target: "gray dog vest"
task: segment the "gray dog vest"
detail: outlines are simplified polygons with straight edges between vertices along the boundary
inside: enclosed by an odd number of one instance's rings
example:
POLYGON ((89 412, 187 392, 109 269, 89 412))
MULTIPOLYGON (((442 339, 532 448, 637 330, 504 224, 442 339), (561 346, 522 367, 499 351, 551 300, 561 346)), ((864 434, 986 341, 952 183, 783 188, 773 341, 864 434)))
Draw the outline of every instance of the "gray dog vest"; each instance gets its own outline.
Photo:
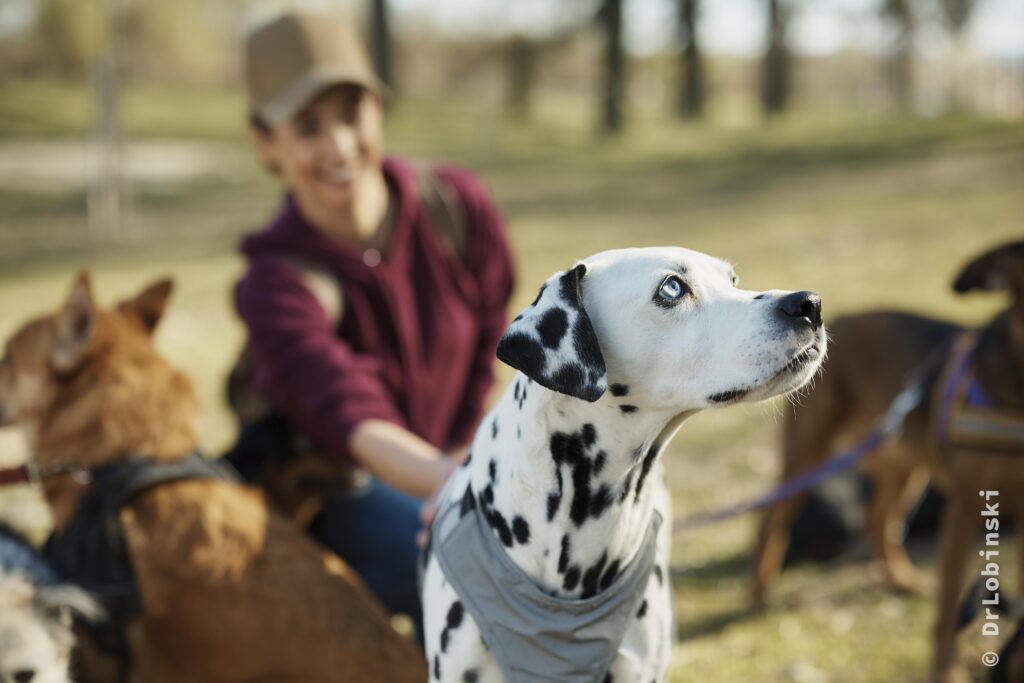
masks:
POLYGON ((662 521, 656 511, 637 555, 608 588, 597 595, 583 600, 564 599, 547 594, 509 557, 498 539, 482 518, 478 504, 460 515, 461 496, 449 496, 449 503, 437 514, 432 528, 434 552, 446 577, 479 627, 485 642, 508 683, 526 683, 540 681, 567 683, 593 683, 605 675, 618 653, 630 620, 636 613, 655 562, 657 531, 662 521))

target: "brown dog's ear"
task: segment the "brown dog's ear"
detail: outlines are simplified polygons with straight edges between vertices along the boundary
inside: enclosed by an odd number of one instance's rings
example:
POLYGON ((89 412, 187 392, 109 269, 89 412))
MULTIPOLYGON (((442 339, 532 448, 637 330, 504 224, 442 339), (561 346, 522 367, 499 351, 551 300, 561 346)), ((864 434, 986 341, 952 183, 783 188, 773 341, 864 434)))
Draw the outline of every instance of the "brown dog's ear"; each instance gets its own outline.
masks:
POLYGON ((122 302, 117 305, 116 310, 121 314, 139 321, 148 333, 152 333, 163 316, 167 302, 173 289, 173 281, 169 278, 164 278, 147 286, 140 294, 133 298, 122 302))
POLYGON ((66 302, 56 316, 56 338, 52 353, 52 363, 57 372, 69 372, 77 367, 90 349, 94 333, 97 312, 92 292, 91 277, 87 271, 82 271, 77 275, 66 302))
POLYGON ((975 290, 1012 292, 1017 297, 1024 297, 1024 240, 1002 245, 979 256, 965 266, 954 281, 953 288, 957 293, 964 293, 975 290))

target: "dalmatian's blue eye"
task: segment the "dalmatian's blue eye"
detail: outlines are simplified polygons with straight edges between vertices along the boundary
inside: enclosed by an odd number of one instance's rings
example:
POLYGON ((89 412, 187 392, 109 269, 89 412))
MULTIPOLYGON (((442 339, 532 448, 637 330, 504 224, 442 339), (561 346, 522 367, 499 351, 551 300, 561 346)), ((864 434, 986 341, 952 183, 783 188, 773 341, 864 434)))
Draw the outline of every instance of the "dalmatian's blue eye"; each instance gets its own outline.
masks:
POLYGON ((672 302, 679 300, 690 291, 686 284, 677 276, 671 275, 665 279, 658 290, 657 297, 662 300, 672 302))

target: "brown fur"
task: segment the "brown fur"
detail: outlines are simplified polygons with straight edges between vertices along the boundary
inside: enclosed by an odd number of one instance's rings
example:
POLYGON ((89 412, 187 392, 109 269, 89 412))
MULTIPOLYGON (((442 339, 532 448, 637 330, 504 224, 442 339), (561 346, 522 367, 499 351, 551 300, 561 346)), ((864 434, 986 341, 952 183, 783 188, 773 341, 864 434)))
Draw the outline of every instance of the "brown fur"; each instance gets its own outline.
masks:
POLYGON ((331 499, 354 490, 359 486, 360 471, 348 464, 315 452, 296 455, 293 459, 265 463, 260 469, 255 485, 262 489, 273 506, 296 526, 304 529, 309 527, 331 499))
MULTIPOLYGON (((924 584, 923 576, 911 563, 901 543, 906 515, 931 475, 947 496, 939 549, 939 614, 935 629, 934 679, 943 683, 965 680, 956 663, 955 619, 966 566, 980 530, 982 502, 978 490, 999 490, 1000 513, 1005 521, 1012 516, 1024 527, 1024 455, 940 448, 936 442, 935 410, 941 388, 937 383, 921 405, 908 416, 900 436, 866 458, 864 467, 873 479, 875 492, 867 513, 867 533, 893 587, 919 592, 924 584)), ((832 327, 833 342, 820 381, 803 401, 785 411, 783 480, 815 467, 837 447, 864 437, 899 391, 908 372, 928 364, 939 368, 962 329, 952 324, 908 314, 871 313, 839 319, 832 327)), ((993 399, 1004 407, 1024 412, 1024 243, 1015 243, 987 252, 964 268, 954 287, 960 292, 976 289, 1007 290, 1013 295, 1013 305, 984 328, 971 367, 993 399)), ((789 529, 802 500, 797 496, 778 504, 766 512, 754 556, 752 596, 755 607, 763 608, 768 584, 778 575, 789 539, 789 529)))
MULTIPOLYGON (((141 682, 318 681, 425 681, 427 675, 422 655, 413 644, 393 631, 386 615, 347 564, 327 554, 266 505, 260 492, 221 480, 193 480, 166 484, 138 495, 122 510, 121 521, 141 600, 142 612, 126 628, 135 676, 141 682)), ((166 462, 189 454, 197 444, 192 426, 198 406, 189 380, 158 356, 150 339, 171 289, 169 280, 157 284, 111 311, 95 306, 87 275, 79 278, 60 312, 28 323, 9 340, 0 371, 0 423, 18 423, 25 428, 40 466, 68 462, 87 469, 140 453, 166 462)), ((59 529, 67 524, 84 489, 69 477, 63 474, 46 479, 43 488, 59 529)))

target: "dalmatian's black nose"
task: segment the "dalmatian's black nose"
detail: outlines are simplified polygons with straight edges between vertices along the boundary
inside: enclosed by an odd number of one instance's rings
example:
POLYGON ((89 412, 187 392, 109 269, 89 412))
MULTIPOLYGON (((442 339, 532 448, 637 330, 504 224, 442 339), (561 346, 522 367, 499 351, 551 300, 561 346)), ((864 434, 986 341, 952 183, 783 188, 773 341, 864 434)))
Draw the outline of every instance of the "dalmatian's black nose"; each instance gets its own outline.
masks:
POLYGON ((801 291, 789 294, 781 298, 778 303, 779 310, 786 316, 798 324, 805 321, 810 324, 813 329, 817 329, 822 325, 821 308, 821 301, 818 295, 809 291, 801 291))

